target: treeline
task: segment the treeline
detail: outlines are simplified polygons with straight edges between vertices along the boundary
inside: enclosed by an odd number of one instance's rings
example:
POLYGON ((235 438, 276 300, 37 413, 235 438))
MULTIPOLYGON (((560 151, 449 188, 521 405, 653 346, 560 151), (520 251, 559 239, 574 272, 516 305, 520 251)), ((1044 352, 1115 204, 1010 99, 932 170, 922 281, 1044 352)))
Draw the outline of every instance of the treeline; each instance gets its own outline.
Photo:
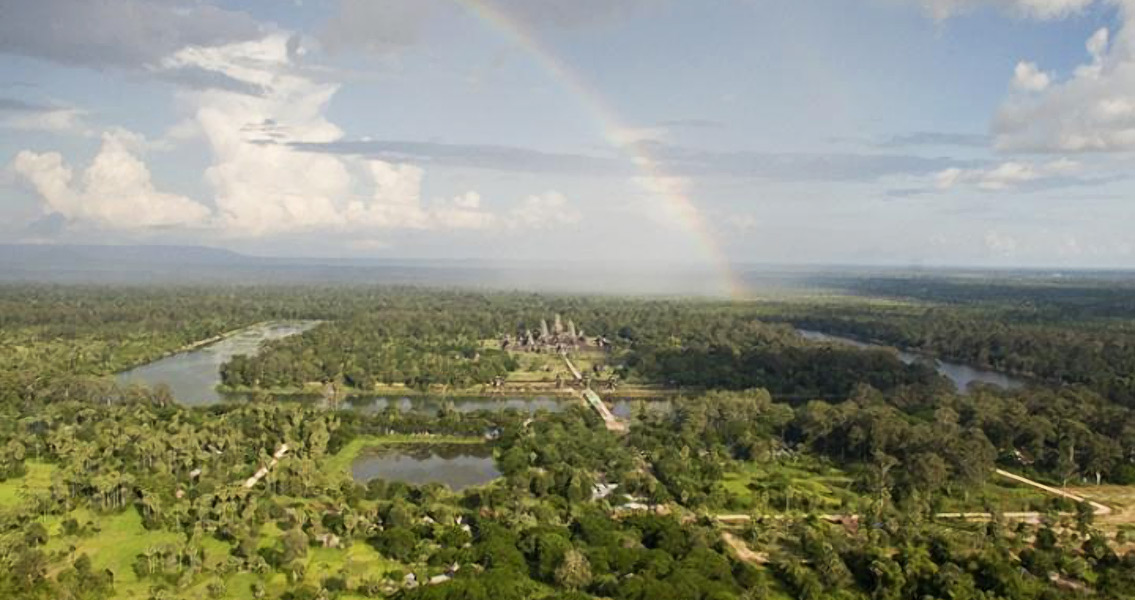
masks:
POLYGON ((1135 406, 1135 308, 1135 281, 1127 275, 1085 275, 1062 277, 1010 274, 1000 278, 927 276, 829 280, 824 283, 860 295, 802 301, 765 303, 763 319, 790 323, 798 327, 892 345, 978 367, 1008 372, 1053 384, 1083 384, 1121 405, 1135 406))
POLYGON ((297 388, 311 382, 339 382, 363 391, 382 384, 402 384, 422 388, 438 385, 459 388, 488 383, 519 366, 505 353, 487 348, 482 342, 525 329, 533 329, 551 314, 565 314, 590 335, 602 335, 614 344, 623 377, 686 387, 740 389, 764 387, 778 394, 805 398, 846 396, 859 381, 887 390, 906 385, 934 385, 940 382, 932 368, 924 365, 904 365, 890 352, 834 349, 808 343, 788 327, 759 323, 757 307, 724 303, 681 301, 630 301, 605 298, 543 298, 517 294, 431 293, 393 290, 355 299, 352 315, 300 335, 268 343, 256 357, 236 357, 222 368, 223 384, 237 388, 297 388))
POLYGON ((901 386, 939 386, 941 382, 935 369, 926 363, 905 364, 893 353, 889 351, 789 346, 769 347, 754 345, 701 347, 693 344, 679 348, 659 348, 637 345, 628 364, 648 380, 663 381, 677 386, 707 389, 741 389, 762 388, 770 390, 774 395, 808 399, 845 397, 861 382, 880 389, 891 390, 901 386))
MULTIPOLYGON (((1043 472, 1050 447, 1056 457, 1078 407, 1088 405, 1081 428, 1098 427, 1100 439, 1130 426, 1130 416, 1087 392, 1036 401, 1052 409, 1028 405, 1024 396, 986 392, 970 397, 901 394, 883 395, 863 386, 843 404, 818 403, 792 408, 763 391, 719 392, 676 400, 673 413, 649 417, 624 436, 613 435, 583 408, 530 420, 523 413, 437 414, 329 412, 290 403, 219 406, 203 410, 178 407, 161 394, 76 379, 36 395, 33 405, 7 391, 0 397, 0 444, 18 443, 31 455, 58 469, 49 486, 0 514, 0 594, 15 598, 113 598, 123 574, 93 569, 88 559, 49 553, 56 536, 69 544, 97 533, 99 518, 134 511, 149 530, 180 533, 176 542, 154 545, 132 559, 133 574, 167 597, 181 597, 207 580, 216 597, 247 594, 282 599, 356 597, 521 599, 536 594, 559 598, 678 599, 939 597, 1029 599, 1079 597, 1079 592, 1054 583, 1052 576, 1118 598, 1131 584, 1135 558, 1117 553, 1083 513, 1060 524, 945 528, 931 518, 932 499, 949 485, 958 490, 979 486, 995 463, 1016 460, 1016 447, 1043 472), (857 529, 811 519, 771 518, 737 532, 764 562, 743 561, 712 523, 695 516, 720 504, 722 474, 740 463, 776 463, 786 453, 823 455, 852 474, 866 501, 844 510, 870 516, 857 529), (396 434, 482 435, 494 431, 500 482, 454 495, 436 485, 417 487, 379 480, 361 485, 325 468, 325 460, 357 437, 396 434), (399 566, 380 575, 330 572, 314 579, 305 572, 308 559, 332 535, 340 546, 366 544, 399 566), (292 450, 260 485, 248 491, 240 485, 284 441, 292 450), (630 500, 663 505, 665 514, 622 512, 617 508, 630 500), (288 578, 286 592, 269 594, 262 582, 273 572, 288 578), (618 484, 609 497, 596 498, 594 484, 618 484), (1038 430, 1053 433, 1033 448, 1025 444, 1038 430), (204 560, 206 550, 224 549, 223 561, 204 560), (63 525, 49 530, 40 524, 44 516, 63 525), (75 515, 95 515, 91 523, 74 519, 75 515)), ((1097 439, 1075 438, 1078 457, 1097 439)))

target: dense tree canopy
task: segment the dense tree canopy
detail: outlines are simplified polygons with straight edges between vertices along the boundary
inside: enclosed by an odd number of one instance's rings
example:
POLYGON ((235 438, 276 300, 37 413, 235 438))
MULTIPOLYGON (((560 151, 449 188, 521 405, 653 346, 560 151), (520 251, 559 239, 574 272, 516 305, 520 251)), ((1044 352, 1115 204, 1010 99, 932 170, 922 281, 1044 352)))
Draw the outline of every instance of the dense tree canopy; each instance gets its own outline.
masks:
MULTIPOLYGON (((614 599, 883 598, 1034 599, 1130 597, 1135 584, 1135 555, 1116 533, 1095 523, 1091 508, 1034 498, 1037 519, 1011 520, 973 500, 987 495, 994 468, 1005 468, 1053 483, 1135 483, 1135 412, 1110 388, 1092 383, 958 394, 925 364, 903 365, 890 351, 862 351, 806 342, 787 324, 865 323, 894 309, 899 326, 935 331, 942 344, 970 345, 1002 299, 985 299, 987 314, 947 304, 884 309, 870 302, 780 304, 561 297, 371 287, 337 288, 126 289, 0 286, 0 581, 0 597, 21 599, 190 598, 614 599), (116 371, 247 324, 288 317, 323 320, 322 326, 225 365, 228 384, 281 389, 317 380, 362 389, 385 383, 461 388, 513 370, 511 355, 482 343, 556 313, 569 314, 577 325, 612 342, 611 361, 628 379, 680 385, 667 410, 635 411, 628 433, 613 433, 582 403, 555 414, 501 411, 417 413, 334 410, 256 393, 250 402, 199 408, 180 406, 167 389, 120 388, 108 377, 116 371), (380 478, 360 484, 344 469, 367 444, 427 444, 450 438, 491 447, 500 479, 456 493, 438 484, 413 486, 380 478), (991 512, 989 522, 950 520, 937 515, 947 506, 991 512), (750 519, 729 523, 712 516, 739 510, 750 519)), ((1120 308, 1048 310, 1038 323, 1065 352, 1126 333, 1096 329, 1085 320, 1120 308)), ((1008 326, 1022 340, 1041 329, 1008 326)), ((843 332, 885 338, 868 330, 843 332)))

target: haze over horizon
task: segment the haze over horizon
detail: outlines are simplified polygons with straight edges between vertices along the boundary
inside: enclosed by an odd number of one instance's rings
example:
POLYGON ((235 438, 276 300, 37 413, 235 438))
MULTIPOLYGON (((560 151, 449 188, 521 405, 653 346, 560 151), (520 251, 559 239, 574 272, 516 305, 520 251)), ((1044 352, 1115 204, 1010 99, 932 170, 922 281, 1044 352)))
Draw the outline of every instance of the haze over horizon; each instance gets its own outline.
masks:
POLYGON ((367 0, 264 2, 225 0, 0 0, 0 243, 203 245, 263 256, 403 259, 619 261, 684 264, 829 264, 1105 268, 1135 267, 1132 153, 1135 148, 1135 0, 884 0, 791 2, 746 0, 704 3, 669 0, 367 0))

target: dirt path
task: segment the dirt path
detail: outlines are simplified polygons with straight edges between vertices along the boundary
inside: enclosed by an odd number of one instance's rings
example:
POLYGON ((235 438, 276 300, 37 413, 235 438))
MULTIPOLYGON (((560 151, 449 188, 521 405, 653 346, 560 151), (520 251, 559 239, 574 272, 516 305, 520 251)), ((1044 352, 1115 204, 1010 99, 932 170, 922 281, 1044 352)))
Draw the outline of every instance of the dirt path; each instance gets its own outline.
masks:
POLYGON ((741 560, 757 566, 768 564, 769 560, 769 556, 765 553, 753 552, 743 540, 728 532, 722 532, 722 539, 725 543, 736 555, 741 560))
MULTIPOLYGON (((1112 509, 1100 503, 1072 493, 1049 486, 997 468, 995 473, 1000 476, 1038 489, 1047 493, 1091 506, 1096 516, 1106 516, 1112 514, 1112 509)), ((945 512, 936 514, 934 518, 979 521, 991 520, 995 517, 992 513, 984 512, 945 512)), ((1001 513, 1001 517, 1009 520, 1039 523, 1043 513, 1031 511, 1001 513)), ((721 523, 747 523, 753 518, 749 515, 743 514, 715 514, 714 519, 721 523)), ((857 519, 857 515, 822 514, 814 516, 820 519, 833 522, 841 522, 848 518, 857 519)), ((776 514, 759 517, 773 519, 787 519, 789 515, 776 514)))
POLYGON ((245 489, 252 489, 262 479, 276 466, 281 458, 288 452, 288 448, 287 444, 282 444, 273 456, 272 460, 266 465, 261 467, 257 472, 244 483, 245 489))
POLYGON ((1082 503, 1086 502, 1091 506, 1095 515, 1100 516, 1111 514, 1112 510, 1110 507, 1066 491, 1048 486, 1021 476, 1000 469, 996 469, 996 473, 1001 476, 1044 491, 1050 494, 1065 498, 1082 503))

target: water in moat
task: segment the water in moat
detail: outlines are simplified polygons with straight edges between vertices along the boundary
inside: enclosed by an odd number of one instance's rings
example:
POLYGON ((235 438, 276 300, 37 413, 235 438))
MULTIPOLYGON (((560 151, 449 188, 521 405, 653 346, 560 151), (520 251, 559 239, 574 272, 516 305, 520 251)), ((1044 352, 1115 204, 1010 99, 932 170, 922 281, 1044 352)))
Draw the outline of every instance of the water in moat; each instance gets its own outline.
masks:
MULTIPOLYGON (((1004 389, 1018 389, 1025 386, 1025 381, 1001 372, 985 370, 966 365, 940 360, 901 350, 895 349, 900 360, 909 365, 919 360, 932 360, 938 372, 952 382, 958 391, 964 393, 968 391, 971 384, 977 383, 995 386, 1004 389)), ((877 349, 886 347, 860 341, 851 338, 833 335, 818 331, 798 329, 798 333, 804 338, 811 341, 845 345, 863 349, 877 349)))
MULTIPOLYGON (((256 353, 264 342, 302 333, 317 325, 318 321, 276 322, 258 325, 242 330, 212 344, 166 357, 118 374, 118 382, 125 385, 138 384, 150 386, 167 385, 178 402, 190 406, 205 406, 225 401, 238 402, 247 400, 249 394, 218 391, 221 365, 236 355, 256 353)), ((526 397, 493 396, 471 397, 450 397, 427 395, 402 397, 352 396, 342 402, 338 407, 372 414, 393 407, 403 412, 434 414, 448 405, 458 412, 467 413, 483 410, 495 411, 514 410, 531 413, 540 411, 561 412, 573 403, 572 399, 543 396, 526 397)), ((276 395, 277 400, 318 403, 325 401, 320 396, 308 394, 276 395)))
POLYGON ((491 446, 478 444, 396 444, 364 450, 350 466, 354 480, 364 483, 377 479, 407 483, 413 485, 440 483, 455 491, 486 484, 500 477, 502 473, 496 468, 491 446))
POLYGON ((261 324, 241 330, 214 343, 200 348, 172 355, 121 373, 116 378, 121 385, 140 384, 150 386, 167 385, 178 402, 192 406, 216 404, 226 399, 226 395, 216 389, 220 382, 220 366, 234 356, 257 354, 262 343, 299 334, 318 325, 319 321, 290 321, 261 324))
POLYGON ((522 397, 498 396, 456 396, 452 397, 428 395, 416 396, 394 397, 388 396, 352 396, 345 400, 340 407, 354 410, 369 414, 376 414, 391 408, 404 412, 420 414, 435 414, 447 407, 461 413, 484 411, 502 412, 508 410, 531 413, 543 411, 554 413, 563 411, 579 402, 569 398, 544 396, 522 397))

